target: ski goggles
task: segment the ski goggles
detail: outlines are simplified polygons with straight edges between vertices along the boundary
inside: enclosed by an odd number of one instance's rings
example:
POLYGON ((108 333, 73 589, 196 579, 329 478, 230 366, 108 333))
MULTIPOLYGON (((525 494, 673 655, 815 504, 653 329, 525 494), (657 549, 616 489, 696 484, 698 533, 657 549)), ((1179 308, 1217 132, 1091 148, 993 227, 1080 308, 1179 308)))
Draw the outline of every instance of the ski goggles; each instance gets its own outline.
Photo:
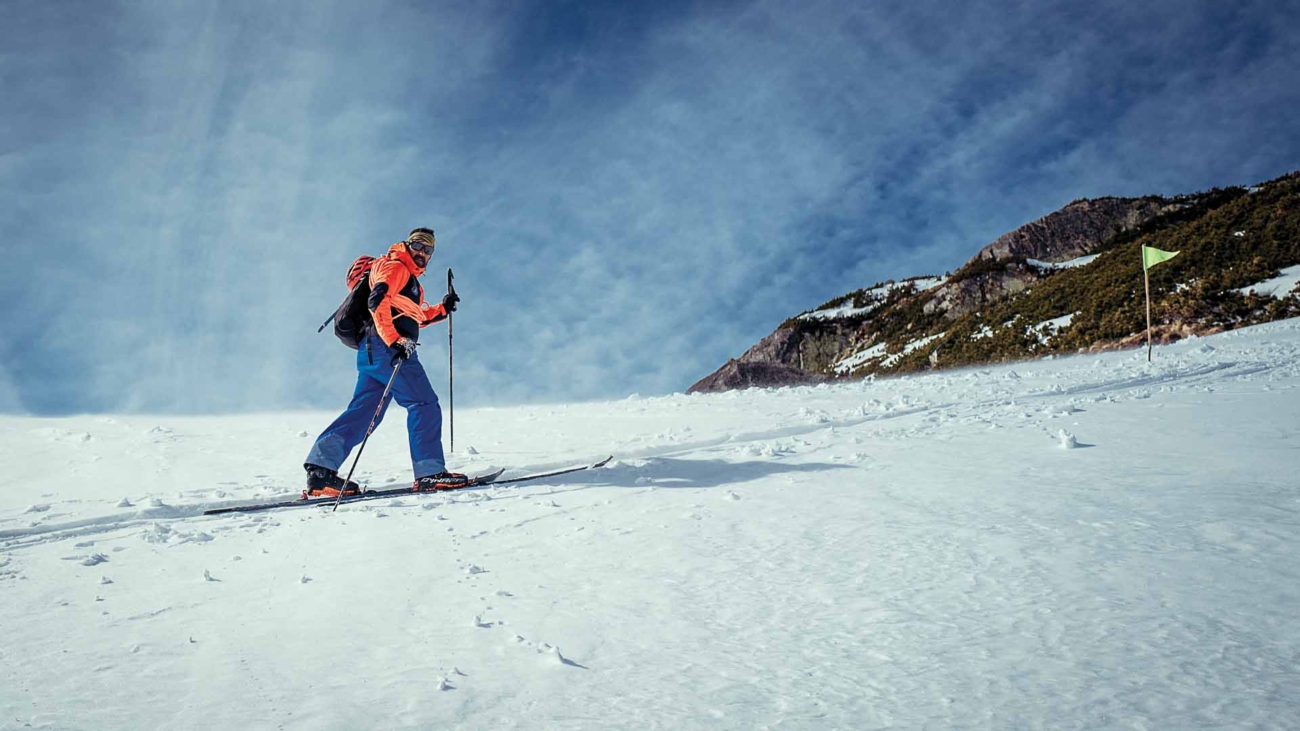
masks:
POLYGON ((406 243, 409 248, 414 251, 424 253, 430 255, 434 254, 435 246, 432 244, 427 244, 417 241, 407 241, 406 243))

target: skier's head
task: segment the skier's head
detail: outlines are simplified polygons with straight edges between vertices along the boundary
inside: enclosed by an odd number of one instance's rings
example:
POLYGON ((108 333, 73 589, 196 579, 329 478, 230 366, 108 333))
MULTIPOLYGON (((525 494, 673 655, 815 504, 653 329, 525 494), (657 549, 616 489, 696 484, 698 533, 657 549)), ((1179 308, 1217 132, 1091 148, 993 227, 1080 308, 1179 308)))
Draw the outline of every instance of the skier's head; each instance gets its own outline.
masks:
POLYGON ((421 227, 411 231, 406 238, 406 247, 418 267, 422 269, 426 268, 433 253, 436 242, 435 234, 433 230, 421 227))

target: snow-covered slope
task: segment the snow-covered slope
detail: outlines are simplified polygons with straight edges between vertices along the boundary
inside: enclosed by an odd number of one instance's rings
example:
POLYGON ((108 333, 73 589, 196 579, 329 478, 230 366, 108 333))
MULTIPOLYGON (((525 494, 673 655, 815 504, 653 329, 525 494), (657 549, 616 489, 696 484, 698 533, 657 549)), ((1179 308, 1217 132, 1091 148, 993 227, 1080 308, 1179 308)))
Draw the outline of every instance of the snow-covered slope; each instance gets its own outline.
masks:
MULTIPOLYGON (((634 728, 1293 729, 1300 685, 1300 478, 1300 322, 1289 321, 1158 348, 1152 365, 1135 351, 845 385, 457 413, 457 467, 474 473, 499 465, 518 473, 616 455, 612 467, 544 482, 321 508, 203 518, 203 508, 294 493, 309 440, 333 414, 304 413, 215 418, 0 418, 4 473, 0 495, 0 727, 76 729, 634 728)), ((400 413, 378 431, 361 463, 362 481, 381 487, 410 479, 400 413)))
POLYGON ((1273 297, 1279 299, 1284 298, 1300 286, 1300 265, 1283 268, 1278 276, 1238 290, 1244 294, 1250 293, 1273 297))
POLYGON ((863 316, 875 310, 885 302, 894 291, 905 288, 909 291, 920 292, 933 288, 947 281, 947 277, 929 277, 921 276, 897 282, 892 281, 859 291, 838 306, 810 311, 799 315, 797 319, 829 321, 863 316), (862 301, 868 303, 862 306, 855 306, 854 301, 862 301))

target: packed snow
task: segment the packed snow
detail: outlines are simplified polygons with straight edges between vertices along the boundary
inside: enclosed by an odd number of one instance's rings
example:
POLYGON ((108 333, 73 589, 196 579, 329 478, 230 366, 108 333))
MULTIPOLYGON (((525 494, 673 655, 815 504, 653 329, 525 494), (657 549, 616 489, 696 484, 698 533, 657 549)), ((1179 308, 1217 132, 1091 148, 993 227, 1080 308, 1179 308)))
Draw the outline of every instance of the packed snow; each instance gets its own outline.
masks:
POLYGON ((1238 290, 1244 294, 1252 293, 1282 299, 1295 292, 1297 287, 1300 287, 1300 264, 1282 269, 1279 276, 1238 290))
MULTIPOLYGON (((535 482, 322 507, 204 517, 207 508, 290 497, 302 487, 301 459, 332 413, 283 413, 217 417, 83 416, 59 419, 0 417, 5 472, 0 497, 0 616, 4 617, 0 727, 50 729, 236 728, 245 729, 469 728, 660 729, 1285 729, 1300 717, 1300 479, 1300 321, 1287 321, 1156 348, 1154 363, 1138 350, 827 386, 458 411, 452 467, 478 474, 505 465, 507 477, 614 457, 609 467, 535 482)), ((401 415, 390 415, 368 445, 357 474, 371 487, 395 487, 411 480, 401 415)))

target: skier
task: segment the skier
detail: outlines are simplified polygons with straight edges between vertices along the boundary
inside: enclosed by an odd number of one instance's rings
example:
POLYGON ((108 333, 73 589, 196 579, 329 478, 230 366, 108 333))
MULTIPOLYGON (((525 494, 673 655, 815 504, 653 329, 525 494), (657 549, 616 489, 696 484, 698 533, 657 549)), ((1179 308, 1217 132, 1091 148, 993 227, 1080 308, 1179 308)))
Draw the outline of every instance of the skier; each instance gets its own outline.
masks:
POLYGON ((350 404, 317 438, 306 460, 307 490, 310 497, 358 494, 357 482, 345 482, 338 472, 351 450, 363 441, 371 418, 381 421, 389 403, 380 408, 380 400, 398 362, 405 361, 393 382, 388 401, 394 399, 406 410, 410 448, 417 490, 453 489, 468 484, 466 475, 446 471, 441 435, 442 417, 438 399, 418 358, 416 347, 420 328, 445 320, 455 310, 460 297, 453 292, 446 294, 439 305, 426 304, 418 277, 423 274, 435 249, 436 238, 432 229, 416 228, 402 241, 392 245, 386 255, 375 261, 369 274, 370 294, 366 304, 373 321, 357 352, 358 378, 350 404))

